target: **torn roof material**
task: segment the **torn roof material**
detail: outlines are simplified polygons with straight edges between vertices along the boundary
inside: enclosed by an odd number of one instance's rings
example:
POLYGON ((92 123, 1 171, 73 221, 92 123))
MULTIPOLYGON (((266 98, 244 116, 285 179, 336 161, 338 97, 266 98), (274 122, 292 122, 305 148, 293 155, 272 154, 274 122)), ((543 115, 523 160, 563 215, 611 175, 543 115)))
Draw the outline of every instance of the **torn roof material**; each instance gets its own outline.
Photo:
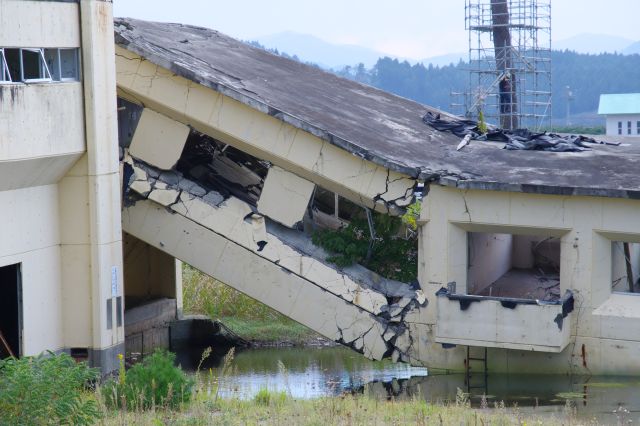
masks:
POLYGON ((210 29, 179 24, 150 22, 118 17, 115 21, 116 44, 178 75, 210 88, 291 125, 315 135, 362 158, 409 176, 461 188, 567 195, 583 195, 640 199, 640 175, 636 172, 640 159, 640 146, 599 146, 592 151, 576 153, 502 150, 498 143, 473 142, 463 150, 456 151, 460 138, 448 132, 443 132, 426 125, 421 119, 427 112, 447 114, 418 103, 264 51, 210 29))

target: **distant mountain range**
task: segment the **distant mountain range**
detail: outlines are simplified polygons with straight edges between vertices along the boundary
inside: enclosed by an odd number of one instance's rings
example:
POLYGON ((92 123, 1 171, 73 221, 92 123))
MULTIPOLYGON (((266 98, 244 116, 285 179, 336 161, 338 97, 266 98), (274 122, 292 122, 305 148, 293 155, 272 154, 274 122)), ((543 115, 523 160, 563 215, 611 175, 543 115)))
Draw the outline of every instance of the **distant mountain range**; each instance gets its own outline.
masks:
POLYGON ((368 68, 374 65, 380 57, 389 56, 381 52, 357 45, 337 44, 330 43, 312 35, 287 31, 266 36, 260 37, 255 40, 268 49, 276 49, 281 52, 284 52, 291 56, 295 55, 301 60, 305 62, 312 62, 324 68, 341 68, 347 65, 355 65, 362 62, 368 68))
POLYGON ((584 33, 553 43, 553 50, 570 50, 579 53, 593 54, 606 53, 612 53, 616 52, 625 54, 636 53, 640 46, 636 46, 636 52, 631 51, 627 52, 625 50, 632 47, 634 40, 628 39, 621 37, 602 34, 584 33))
MULTIPOLYGON (((255 40, 265 47, 296 56, 304 62, 311 62, 328 69, 340 69, 348 65, 352 66, 362 63, 368 68, 372 67, 380 57, 388 57, 402 61, 406 60, 411 64, 422 63, 426 65, 443 66, 454 64, 467 59, 467 52, 461 52, 420 59, 403 58, 361 46, 355 45, 331 43, 312 35, 287 31, 256 38, 255 40)), ((640 54, 640 42, 620 37, 600 34, 584 33, 553 43, 553 50, 569 50, 581 53, 596 54, 605 52, 610 53, 616 52, 624 54, 640 54)))

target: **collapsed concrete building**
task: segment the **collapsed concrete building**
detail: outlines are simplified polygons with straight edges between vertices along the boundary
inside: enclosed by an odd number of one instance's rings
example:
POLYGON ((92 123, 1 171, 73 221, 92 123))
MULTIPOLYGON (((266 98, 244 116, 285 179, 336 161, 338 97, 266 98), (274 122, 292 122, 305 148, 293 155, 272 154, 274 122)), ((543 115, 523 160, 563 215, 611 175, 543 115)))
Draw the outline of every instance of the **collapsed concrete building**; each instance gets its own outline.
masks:
MULTIPOLYGON (((115 241, 108 261, 87 263, 102 281, 91 288, 85 281, 65 279, 65 286, 48 287, 62 301, 54 308, 63 323, 60 340, 42 340, 39 334, 53 323, 35 325, 37 317, 25 307, 38 305, 44 297, 30 290, 35 284, 20 250, 10 245, 0 255, 0 265, 20 265, 23 299, 15 302, 22 318, 15 324, 2 318, 0 329, 17 335, 19 354, 28 355, 47 349, 84 353, 108 371, 127 334, 129 344, 137 334, 150 343, 166 340, 167 331, 135 309, 163 304, 154 316, 179 317, 181 310, 181 260, 322 334, 373 359, 389 358, 444 371, 464 371, 474 359, 474 348, 486 349, 482 357, 488 371, 593 374, 639 374, 640 362, 632 355, 640 344, 635 325, 640 319, 637 292, 640 258, 640 181, 634 169, 640 157, 637 147, 596 145, 579 153, 505 150, 504 143, 474 141, 459 150, 460 136, 428 126, 422 119, 428 112, 452 121, 456 118, 417 103, 254 48, 212 30, 182 25, 115 19, 115 72, 88 67, 90 57, 113 54, 113 42, 101 47, 83 42, 84 97, 91 96, 87 84, 98 81, 109 114, 87 127, 87 136, 99 138, 112 166, 116 165, 119 139, 121 201, 87 200, 83 216, 91 231, 115 241), (402 282, 382 277, 360 265, 339 267, 329 261, 330 254, 313 243, 308 231, 318 226, 338 227, 347 220, 338 205, 399 216, 415 201, 421 204, 418 222, 417 282, 402 282), (95 340, 74 333, 74 326, 94 323, 95 340), (118 137, 100 127, 113 121, 117 107, 118 137), (68 300, 89 308, 79 311, 65 307, 68 300), (114 235, 97 232, 106 222, 114 235), (99 349, 109 360, 91 355, 99 349)), ((89 143, 60 172, 45 182, 27 181, 30 191, 47 189, 64 195, 64 174, 79 168, 91 152, 89 143)), ((76 187, 54 203, 68 232, 81 231, 72 198, 92 191, 76 187)), ((0 83, 4 100, 12 90, 49 90, 53 80, 0 83)), ((76 11, 86 3, 20 2, 4 0, 0 4, 36 3, 52 16, 64 8, 76 11)), ((63 256, 50 261, 60 270, 76 272, 76 264, 63 256)), ((4 209, 10 224, 34 208, 4 209)), ((15 124, 16 107, 2 101, 2 117, 15 124)), ((73 115, 49 124, 50 141, 62 122, 77 120, 73 115)), ((18 141, 5 127, 1 132, 12 147, 18 141)), ((103 13, 111 16, 108 2, 86 2, 99 4, 103 13)), ((6 188, 0 196, 15 197, 17 188, 6 188)), ((0 167, 7 176, 13 174, 10 161, 0 167)), ((59 236, 51 245, 65 248, 59 236)), ((100 26, 100 31, 111 31, 110 23, 100 26)), ((87 244, 89 254, 98 249, 87 244)))

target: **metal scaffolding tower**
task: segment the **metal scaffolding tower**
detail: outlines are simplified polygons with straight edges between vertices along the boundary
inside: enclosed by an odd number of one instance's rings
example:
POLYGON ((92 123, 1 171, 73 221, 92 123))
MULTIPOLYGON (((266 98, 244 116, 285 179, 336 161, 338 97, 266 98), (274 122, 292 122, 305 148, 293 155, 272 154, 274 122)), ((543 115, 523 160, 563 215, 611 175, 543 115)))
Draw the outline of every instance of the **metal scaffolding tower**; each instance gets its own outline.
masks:
POLYGON ((463 93, 452 93, 452 110, 458 114, 477 119, 481 110, 487 123, 510 129, 525 127, 535 129, 550 126, 551 108, 551 0, 465 0, 465 24, 469 39, 469 89, 463 93))

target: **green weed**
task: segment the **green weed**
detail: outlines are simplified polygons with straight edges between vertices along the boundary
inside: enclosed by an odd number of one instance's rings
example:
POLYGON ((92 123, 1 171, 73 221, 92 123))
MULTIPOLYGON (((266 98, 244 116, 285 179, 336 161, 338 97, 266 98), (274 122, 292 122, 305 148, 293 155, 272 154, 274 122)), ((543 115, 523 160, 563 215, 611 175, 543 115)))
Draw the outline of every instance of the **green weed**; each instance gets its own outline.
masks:
POLYGON ((157 350, 152 354, 145 358, 142 363, 138 363, 125 372, 122 357, 120 373, 117 381, 112 379, 106 382, 102 391, 107 406, 128 409, 144 410, 159 407, 177 408, 190 400, 194 382, 186 373, 174 365, 175 354, 162 350, 157 350))
MULTIPOLYGON (((371 251, 371 257, 367 259, 371 239, 369 227, 366 217, 353 217, 348 226, 337 230, 325 229, 315 232, 313 236, 313 243, 322 247, 332 254, 327 260, 335 264, 339 267, 343 267, 358 263, 387 278, 405 282, 413 282, 417 277, 417 238, 404 238, 398 235, 403 220, 397 217, 374 213, 373 218, 375 237, 371 251)), ((409 213, 408 218, 419 212, 415 207, 413 214, 409 213)))
POLYGON ((98 378, 98 371, 88 367, 86 363, 78 363, 67 354, 54 355, 50 352, 36 357, 26 357, 19 359, 12 358, 0 361, 0 425, 45 425, 50 424, 73 425, 93 425, 101 416, 96 399, 92 393, 88 392, 88 385, 98 378))

